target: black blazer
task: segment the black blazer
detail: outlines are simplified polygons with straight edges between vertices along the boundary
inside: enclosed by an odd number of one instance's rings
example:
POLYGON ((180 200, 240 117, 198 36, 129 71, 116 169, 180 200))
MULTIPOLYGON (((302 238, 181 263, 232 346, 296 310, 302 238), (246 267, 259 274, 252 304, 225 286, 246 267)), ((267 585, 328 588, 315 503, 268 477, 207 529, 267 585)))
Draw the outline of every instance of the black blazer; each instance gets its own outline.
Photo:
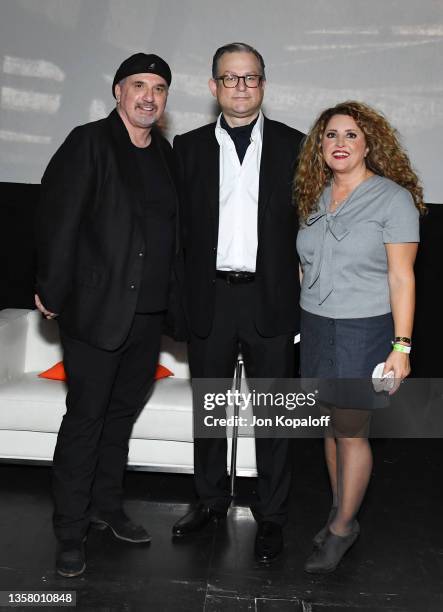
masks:
MULTIPOLYGON (((298 227, 297 213, 292 198, 292 188, 294 172, 303 134, 281 123, 264 118, 262 154, 260 170, 258 207, 258 246, 256 268, 257 297, 254 316, 257 329, 263 336, 270 337, 298 330, 299 322, 299 278, 296 239, 298 227)), ((185 289, 189 323, 193 332, 200 337, 205 337, 210 333, 214 310, 216 262, 218 234, 219 206, 219 146, 215 136, 215 122, 175 138, 174 145, 178 167, 182 233, 185 261, 185 289)))
MULTIPOLYGON (((38 262, 36 290, 46 308, 59 314, 60 325, 69 335, 100 348, 112 350, 121 345, 127 336, 135 311, 142 273, 146 247, 140 220, 144 193, 139 168, 127 130, 115 109, 107 118, 75 128, 51 159, 42 179, 41 199, 36 215, 36 235, 38 262)), ((152 134, 173 183, 174 160, 170 144, 154 130, 152 134)), ((179 199, 174 195, 177 207, 179 199)))

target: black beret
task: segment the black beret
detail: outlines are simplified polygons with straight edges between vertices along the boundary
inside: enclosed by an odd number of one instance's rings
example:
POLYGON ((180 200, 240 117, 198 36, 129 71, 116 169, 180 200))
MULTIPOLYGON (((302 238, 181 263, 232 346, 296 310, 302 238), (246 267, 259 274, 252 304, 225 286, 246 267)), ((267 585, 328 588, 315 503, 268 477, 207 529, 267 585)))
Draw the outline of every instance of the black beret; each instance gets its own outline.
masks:
POLYGON ((118 69, 113 80, 112 89, 113 96, 115 97, 115 86, 123 79, 134 74, 145 73, 149 73, 156 74, 164 78, 168 85, 169 86, 171 82, 171 71, 169 65, 161 58, 154 54, 137 53, 124 60, 118 69))

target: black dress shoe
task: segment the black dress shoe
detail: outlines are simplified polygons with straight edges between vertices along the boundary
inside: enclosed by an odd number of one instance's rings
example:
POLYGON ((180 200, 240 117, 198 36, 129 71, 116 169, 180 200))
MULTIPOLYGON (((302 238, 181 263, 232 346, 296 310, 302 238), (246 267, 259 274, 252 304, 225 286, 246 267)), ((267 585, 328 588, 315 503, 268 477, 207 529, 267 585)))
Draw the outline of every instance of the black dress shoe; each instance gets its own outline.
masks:
POLYGON ((304 570, 308 573, 313 573, 324 574, 334 572, 345 554, 358 538, 360 532, 359 523, 355 520, 352 530, 347 536, 340 536, 333 533, 328 529, 328 532, 321 547, 314 550, 305 563, 304 570))
POLYGON ((90 519, 91 524, 94 528, 103 529, 109 527, 114 535, 117 539, 133 543, 149 543, 152 538, 145 528, 132 522, 130 518, 125 514, 123 510, 119 510, 114 512, 108 512, 98 511, 94 512, 90 519))
POLYGON ((263 521, 259 523, 255 541, 255 558, 261 563, 270 563, 280 554, 283 548, 283 542, 282 529, 279 524, 269 521, 263 521))
POLYGON ((175 523, 173 526, 172 531, 173 536, 180 537, 196 532, 204 528, 209 522, 222 520, 226 518, 226 512, 217 511, 201 504, 189 512, 175 523))
POLYGON ((84 544, 86 538, 82 539, 75 539, 61 540, 58 542, 56 558, 56 570, 58 574, 64 577, 75 577, 80 575, 85 571, 86 567, 84 544))

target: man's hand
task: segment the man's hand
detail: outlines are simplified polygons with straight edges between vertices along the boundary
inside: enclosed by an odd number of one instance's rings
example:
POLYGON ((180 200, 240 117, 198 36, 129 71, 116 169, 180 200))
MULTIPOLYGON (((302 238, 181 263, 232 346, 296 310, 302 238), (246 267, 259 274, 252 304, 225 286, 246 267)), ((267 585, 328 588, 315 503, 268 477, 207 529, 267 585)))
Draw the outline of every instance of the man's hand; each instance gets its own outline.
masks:
POLYGON ((37 294, 35 294, 35 304, 38 310, 44 315, 46 319, 52 319, 58 316, 58 314, 49 311, 45 308, 37 294))

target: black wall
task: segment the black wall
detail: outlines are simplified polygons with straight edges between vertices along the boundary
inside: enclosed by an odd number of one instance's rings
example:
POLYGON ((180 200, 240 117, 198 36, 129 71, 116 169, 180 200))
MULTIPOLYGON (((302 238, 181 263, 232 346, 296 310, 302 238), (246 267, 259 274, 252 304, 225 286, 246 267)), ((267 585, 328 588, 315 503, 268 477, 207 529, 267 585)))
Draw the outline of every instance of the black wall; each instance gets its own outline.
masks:
POLYGON ((441 346, 443 334, 443 204, 429 204, 428 213, 421 221, 421 239, 416 264, 416 309, 412 351, 411 358, 414 376, 421 377, 443 378, 443 352, 441 346))
MULTIPOLYGON (((443 341, 443 273, 443 204, 429 204, 429 214, 422 219, 421 240, 416 266, 417 302, 412 356, 413 374, 420 377, 443 378, 443 352, 441 348, 443 341)), ((33 290, 35 265, 35 257, 33 231, 33 218, 36 202, 39 196, 39 185, 8 183, 0 183, 0 262, 3 280, 0 284, 0 309, 9 308, 34 308, 33 290)))
POLYGON ((35 261, 33 227, 33 217, 36 203, 39 196, 40 185, 12 183, 0 183, 0 263, 3 280, 0 284, 0 309, 9 308, 34 308, 34 279, 35 261))

